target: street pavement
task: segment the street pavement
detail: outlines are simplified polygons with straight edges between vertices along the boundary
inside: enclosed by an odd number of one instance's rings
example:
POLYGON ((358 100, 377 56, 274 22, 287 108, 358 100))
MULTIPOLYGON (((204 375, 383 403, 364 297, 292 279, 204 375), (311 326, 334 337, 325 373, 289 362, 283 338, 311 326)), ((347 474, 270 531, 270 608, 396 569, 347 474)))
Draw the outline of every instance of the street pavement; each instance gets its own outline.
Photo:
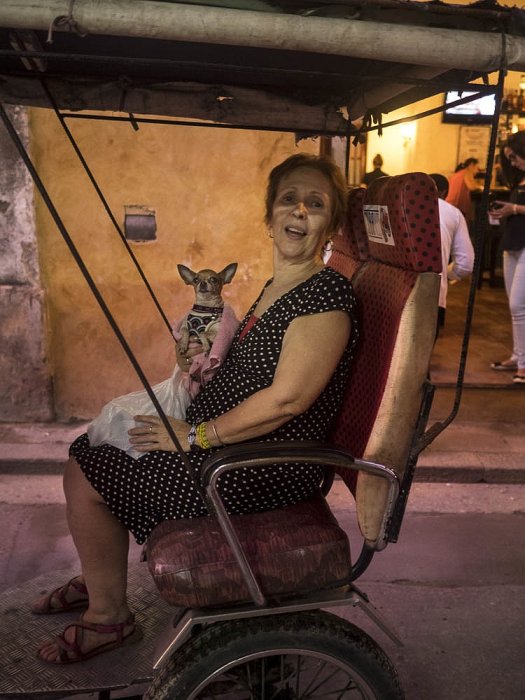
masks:
MULTIPOLYGON (((400 648, 359 610, 348 610, 345 616, 370 634, 388 654, 398 670, 408 700, 525 700, 525 499, 524 424, 508 422, 497 424, 453 423, 420 458, 420 479, 413 486, 398 542, 377 553, 358 584, 404 643, 400 648), (495 453, 499 456, 494 462, 489 456, 495 453)), ((0 543, 0 594, 9 595, 9 591, 37 576, 61 570, 75 572, 79 564, 67 530, 60 474, 70 439, 83 429, 83 425, 5 425, 0 425, 0 526, 5 534, 0 543)), ((360 547, 355 525, 353 504, 341 482, 336 482, 329 498, 335 514, 350 535, 355 557, 360 547)), ((138 562, 140 547, 131 544, 131 561, 138 562)), ((60 629, 60 620, 52 619, 54 628, 60 629)), ((125 696, 124 690, 111 697, 125 696)))

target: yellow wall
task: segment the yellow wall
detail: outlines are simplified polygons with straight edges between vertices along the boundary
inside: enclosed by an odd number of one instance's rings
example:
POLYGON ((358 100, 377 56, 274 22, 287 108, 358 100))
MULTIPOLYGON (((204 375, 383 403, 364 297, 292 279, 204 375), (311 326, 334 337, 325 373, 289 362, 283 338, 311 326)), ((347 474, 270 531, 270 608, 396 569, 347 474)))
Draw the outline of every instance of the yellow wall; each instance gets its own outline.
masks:
MULTIPOLYGON (((271 246, 263 221, 265 180, 270 169, 291 153, 301 150, 319 152, 316 141, 301 142, 296 149, 293 135, 187 127, 142 125, 136 133, 129 124, 75 120, 67 121, 119 224, 123 223, 125 205, 145 205, 157 211, 157 241, 131 245, 170 321, 181 317, 192 303, 192 291, 179 279, 176 264, 183 263, 194 269, 222 267, 231 262, 239 262, 238 273, 224 295, 241 316, 270 274, 271 246)), ((52 111, 33 108, 30 117, 33 158, 65 224, 150 381, 155 383, 169 376, 174 366, 173 343, 167 330, 52 111)), ((41 267, 46 300, 55 401, 58 419, 90 418, 112 397, 142 387, 41 200, 37 199, 37 223, 41 267)))

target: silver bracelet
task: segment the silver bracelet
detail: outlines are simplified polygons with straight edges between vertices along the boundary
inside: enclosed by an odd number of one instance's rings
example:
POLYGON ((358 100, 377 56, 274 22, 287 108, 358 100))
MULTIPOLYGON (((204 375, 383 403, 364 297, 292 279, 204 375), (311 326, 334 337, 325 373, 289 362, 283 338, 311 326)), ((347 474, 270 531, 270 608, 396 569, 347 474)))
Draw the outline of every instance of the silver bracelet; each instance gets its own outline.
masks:
POLYGON ((224 444, 219 437, 215 424, 215 421, 213 421, 208 425, 210 425, 213 433, 216 439, 219 444, 219 446, 224 446, 224 444))

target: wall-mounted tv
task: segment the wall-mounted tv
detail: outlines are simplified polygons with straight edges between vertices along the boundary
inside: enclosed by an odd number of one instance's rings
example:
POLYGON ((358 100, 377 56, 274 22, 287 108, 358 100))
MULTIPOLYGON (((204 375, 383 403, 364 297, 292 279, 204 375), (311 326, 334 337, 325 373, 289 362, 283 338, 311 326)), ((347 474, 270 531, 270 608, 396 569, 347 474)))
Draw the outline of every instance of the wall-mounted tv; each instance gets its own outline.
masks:
MULTIPOLYGON (((443 123, 462 124, 490 124, 495 110, 495 98, 494 94, 487 94, 474 99, 473 100, 454 107, 447 107, 443 113, 443 123)), ((471 92, 463 91, 461 94, 456 91, 450 91, 445 93, 445 106, 461 98, 476 94, 475 90, 471 92)))

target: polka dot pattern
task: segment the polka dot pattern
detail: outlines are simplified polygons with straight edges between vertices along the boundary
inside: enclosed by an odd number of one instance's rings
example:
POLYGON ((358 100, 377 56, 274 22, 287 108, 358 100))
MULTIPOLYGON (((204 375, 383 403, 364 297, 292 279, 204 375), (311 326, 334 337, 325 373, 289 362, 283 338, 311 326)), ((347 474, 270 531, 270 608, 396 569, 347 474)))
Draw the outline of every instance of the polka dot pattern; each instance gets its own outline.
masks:
POLYGON ((387 206, 391 227, 394 233, 396 246, 385 245, 369 240, 370 255, 376 260, 417 272, 441 272, 441 241, 437 192, 433 180, 426 173, 410 173, 403 175, 378 179, 372 183, 366 192, 363 203, 387 206))
MULTIPOLYGON (((212 419, 231 409, 256 392, 271 385, 285 334, 290 322, 300 316, 335 310, 344 310, 354 319, 352 336, 332 379, 313 405, 304 413, 262 438, 268 441, 311 440, 325 440, 342 399, 357 338, 357 324, 355 318, 355 302, 350 282, 331 268, 327 267, 280 298, 257 322, 240 343, 239 335, 250 318, 259 298, 253 305, 240 325, 227 358, 213 379, 205 386, 187 412, 187 421, 194 423, 212 419)), ((77 460, 89 481, 102 496, 111 510, 135 536, 137 542, 142 543, 156 525, 165 520, 198 517, 208 514, 177 453, 160 451, 148 453, 136 461, 111 444, 91 448, 87 435, 82 435, 72 444, 70 452, 77 460)), ((233 514, 271 510, 302 501, 316 492, 322 478, 321 466, 290 463, 261 469, 247 468, 225 474, 219 485, 227 510, 233 514)), ((210 451, 189 453, 189 459, 198 474, 210 451)))

